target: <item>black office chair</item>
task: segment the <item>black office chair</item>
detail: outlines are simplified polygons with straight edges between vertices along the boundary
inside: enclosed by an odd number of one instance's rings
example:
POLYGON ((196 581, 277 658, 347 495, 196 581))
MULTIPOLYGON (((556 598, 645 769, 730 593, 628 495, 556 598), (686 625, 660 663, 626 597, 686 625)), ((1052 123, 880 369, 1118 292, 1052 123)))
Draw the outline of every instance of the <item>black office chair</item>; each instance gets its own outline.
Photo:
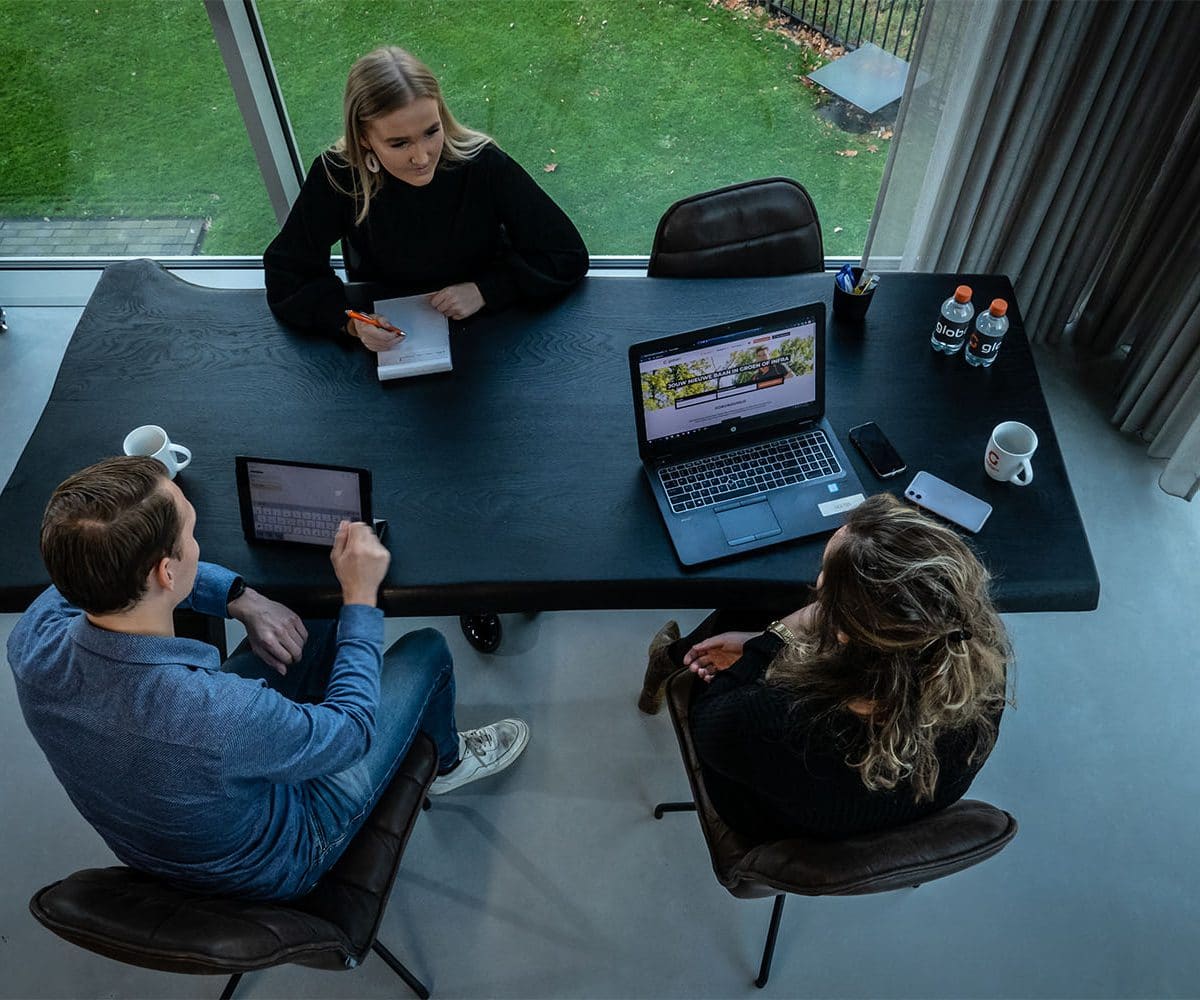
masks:
POLYGON ((679 200, 664 213, 657 228, 647 270, 649 277, 702 278, 760 277, 818 271, 825 269, 822 233, 816 208, 804 187, 789 178, 770 178, 739 183, 679 200))
POLYGON ((667 681, 666 698, 694 797, 692 802, 659 803, 653 813, 658 820, 667 812, 696 811, 718 881, 733 895, 740 898, 774 897, 774 905, 756 984, 760 989, 767 983, 786 893, 812 896, 869 894, 908 888, 961 871, 992 857, 1011 841, 1017 832, 1017 822, 1010 814, 981 801, 961 800, 943 811, 900 827, 832 842, 804 837, 758 844, 734 832, 721 820, 706 792, 700 762, 691 739, 688 715, 694 675, 682 669, 667 681))
POLYGON ((243 973, 291 963, 332 970, 354 969, 374 950, 422 1000, 429 998, 428 990, 376 937, 406 843, 437 771, 437 754, 432 740, 420 732, 387 789, 340 859, 305 897, 284 903, 260 902, 214 897, 171 888, 157 878, 126 867, 82 870, 35 893, 29 906, 36 919, 59 936, 83 948, 127 964, 169 972, 231 975, 220 998, 230 1000, 243 973))

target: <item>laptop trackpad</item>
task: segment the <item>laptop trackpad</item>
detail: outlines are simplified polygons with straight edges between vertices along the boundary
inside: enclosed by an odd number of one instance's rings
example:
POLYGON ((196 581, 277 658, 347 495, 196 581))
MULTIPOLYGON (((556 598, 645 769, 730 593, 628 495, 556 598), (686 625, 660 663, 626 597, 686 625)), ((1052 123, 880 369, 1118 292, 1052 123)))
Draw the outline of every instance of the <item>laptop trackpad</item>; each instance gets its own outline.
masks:
POLYGON ((731 545, 743 544, 782 532, 780 526, 768 502, 764 500, 728 510, 717 512, 716 516, 725 535, 727 542, 731 545))

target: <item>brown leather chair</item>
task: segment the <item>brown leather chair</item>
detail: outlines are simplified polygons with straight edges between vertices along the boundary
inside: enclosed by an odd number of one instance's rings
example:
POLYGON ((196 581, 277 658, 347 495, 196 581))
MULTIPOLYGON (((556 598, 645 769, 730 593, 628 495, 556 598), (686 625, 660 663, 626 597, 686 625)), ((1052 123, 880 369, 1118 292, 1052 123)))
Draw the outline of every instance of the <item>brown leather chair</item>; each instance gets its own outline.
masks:
POLYGON ((801 837, 769 843, 751 842, 728 827, 714 809, 705 788, 700 762, 691 739, 688 715, 694 675, 683 669, 667 680, 666 697, 695 801, 659 804, 654 811, 655 819, 671 811, 696 811, 718 882, 738 898, 776 897, 756 985, 763 988, 767 981, 786 893, 810 896, 870 894, 910 887, 964 870, 998 853, 1017 834, 1017 821, 1008 813, 981 801, 963 800, 936 814, 898 828, 832 841, 801 837))
POLYGON ((676 202, 663 214, 656 231, 647 271, 649 277, 704 278, 760 277, 824 270, 823 238, 816 208, 804 187, 787 178, 769 178, 745 182, 698 194, 676 202))
POLYGON ((429 997, 427 988, 375 938, 408 840, 437 770, 436 749, 431 738, 420 732, 386 790, 339 860, 306 897, 281 904, 214 897, 171 888, 157 878, 126 867, 82 870, 35 893, 29 905, 34 917, 59 936, 86 949, 127 964, 170 972, 231 975, 221 997, 230 1000, 243 973, 289 963, 334 970, 355 969, 373 949, 422 1000, 429 997))

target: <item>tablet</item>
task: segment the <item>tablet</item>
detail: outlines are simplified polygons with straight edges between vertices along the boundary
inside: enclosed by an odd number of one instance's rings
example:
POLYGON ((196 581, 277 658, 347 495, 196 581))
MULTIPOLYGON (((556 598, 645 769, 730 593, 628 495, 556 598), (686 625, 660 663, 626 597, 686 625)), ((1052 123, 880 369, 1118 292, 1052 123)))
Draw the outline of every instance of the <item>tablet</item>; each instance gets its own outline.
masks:
POLYGON ((331 547, 340 522, 344 520, 372 523, 370 471, 366 469, 244 456, 237 456, 235 460, 242 526, 246 540, 254 542, 293 543, 331 547))

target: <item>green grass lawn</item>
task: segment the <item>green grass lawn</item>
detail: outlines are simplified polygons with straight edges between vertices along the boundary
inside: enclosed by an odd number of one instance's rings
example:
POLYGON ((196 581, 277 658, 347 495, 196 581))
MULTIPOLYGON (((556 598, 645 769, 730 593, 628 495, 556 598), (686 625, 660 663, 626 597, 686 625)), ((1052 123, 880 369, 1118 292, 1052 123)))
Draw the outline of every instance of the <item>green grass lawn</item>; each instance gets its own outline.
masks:
MULTIPOLYGON (((448 2, 308 0, 259 0, 259 8, 294 129, 307 161, 340 133, 340 99, 347 69, 356 56, 383 42, 406 46, 432 66, 458 119, 493 135, 572 216, 594 254, 647 253, 658 217, 677 198, 734 181, 779 174, 797 178, 810 190, 821 216, 828 254, 854 254, 861 250, 880 181, 888 142, 838 131, 815 113, 817 90, 804 86, 800 77, 815 65, 807 51, 765 28, 765 21, 698 0, 493 0, 448 2)), ((0 83, 0 115, 9 139, 0 150, 0 216, 201 215, 212 219, 205 253, 259 253, 277 230, 203 7, 197 0, 62 0, 55 4, 0 0, 0 47, 10 71, 0 83)))

